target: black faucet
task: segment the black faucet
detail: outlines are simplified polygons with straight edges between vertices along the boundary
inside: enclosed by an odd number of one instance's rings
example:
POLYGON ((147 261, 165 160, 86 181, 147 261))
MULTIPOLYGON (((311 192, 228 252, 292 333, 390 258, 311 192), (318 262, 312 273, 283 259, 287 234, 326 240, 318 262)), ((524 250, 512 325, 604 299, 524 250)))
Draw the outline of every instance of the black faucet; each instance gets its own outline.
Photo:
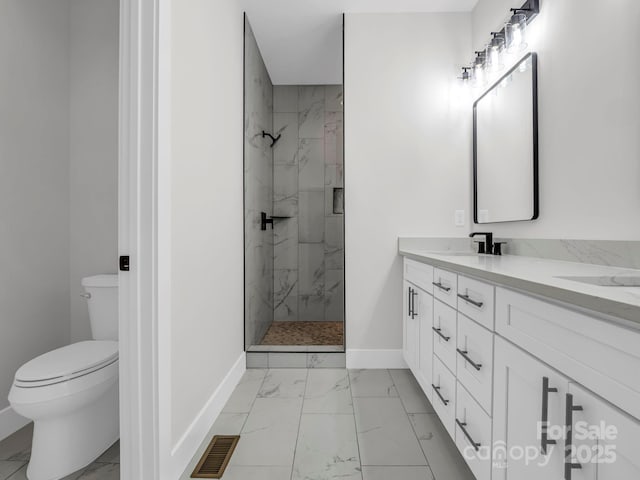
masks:
POLYGON ((491 232, 473 232, 468 235, 472 238, 478 235, 485 235, 485 242, 480 242, 479 250, 478 253, 494 254, 493 235, 491 232))

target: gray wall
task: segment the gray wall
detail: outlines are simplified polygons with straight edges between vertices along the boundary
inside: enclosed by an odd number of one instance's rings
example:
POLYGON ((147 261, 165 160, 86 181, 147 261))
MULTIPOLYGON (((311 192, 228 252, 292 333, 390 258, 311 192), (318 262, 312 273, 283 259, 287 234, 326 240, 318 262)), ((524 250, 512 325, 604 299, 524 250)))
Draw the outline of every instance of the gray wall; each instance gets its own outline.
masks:
POLYGON ((87 304, 80 297, 80 278, 85 275, 113 271, 117 244, 117 134, 118 0, 0 0, 0 160, 2 167, 0 178, 0 353, 0 431, 2 427, 2 412, 17 368, 36 356, 74 341, 90 338, 87 304))
POLYGON ((260 341, 273 319, 273 231, 269 227, 265 232, 260 229, 260 214, 265 211, 270 217, 273 212, 273 152, 270 139, 262 137, 262 130, 273 134, 273 87, 248 20, 245 24, 245 101, 244 152, 245 238, 245 339, 247 347, 260 341))
POLYGON ((274 129, 282 136, 274 149, 274 214, 289 217, 276 222, 274 229, 274 321, 344 321, 344 242, 343 215, 333 213, 333 190, 343 187, 342 87, 338 85, 298 86, 274 86, 274 129))
POLYGON ((115 273, 117 264, 117 249, 118 171, 117 167, 118 141, 118 37, 119 10, 118 0, 70 0, 70 171, 70 252, 71 342, 89 339, 91 335, 88 311, 86 301, 80 297, 82 290, 80 283, 83 277, 102 273, 115 273))
POLYGON ((69 162, 69 53, 68 44, 69 14, 66 1, 2 0, 0 4, 0 104, 0 160, 2 167, 0 181, 0 410, 8 406, 7 398, 16 369, 35 356, 69 342, 69 162))
MULTIPOLYGON (((172 253, 171 272, 171 438, 172 448, 200 442, 198 425, 189 428, 201 412, 216 409, 216 390, 236 363, 243 358, 243 277, 242 273, 243 251, 242 133, 243 71, 243 16, 237 0, 172 0, 171 5, 171 147, 172 151, 171 178, 171 249, 172 253)), ((174 472, 183 470, 182 457, 176 451, 169 461, 174 472)))

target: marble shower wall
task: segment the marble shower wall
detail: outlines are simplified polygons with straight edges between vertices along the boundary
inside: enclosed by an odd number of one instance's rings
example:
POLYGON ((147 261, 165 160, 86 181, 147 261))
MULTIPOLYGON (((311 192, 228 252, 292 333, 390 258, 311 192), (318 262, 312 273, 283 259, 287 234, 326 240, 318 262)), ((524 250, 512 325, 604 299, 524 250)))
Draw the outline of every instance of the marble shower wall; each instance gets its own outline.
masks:
POLYGON ((274 230, 274 321, 344 321, 344 236, 342 200, 343 196, 343 141, 342 86, 337 85, 321 86, 274 86, 274 109, 273 120, 275 133, 283 135, 274 148, 274 216, 290 217, 275 221, 274 230))
POLYGON ((244 148, 245 244, 245 340, 247 347, 260 342, 273 319, 273 258, 274 254, 273 233, 271 229, 261 231, 260 212, 266 212, 270 217, 273 212, 273 152, 270 140, 262 137, 262 131, 273 132, 273 86, 259 50, 249 22, 245 19, 245 101, 244 148))

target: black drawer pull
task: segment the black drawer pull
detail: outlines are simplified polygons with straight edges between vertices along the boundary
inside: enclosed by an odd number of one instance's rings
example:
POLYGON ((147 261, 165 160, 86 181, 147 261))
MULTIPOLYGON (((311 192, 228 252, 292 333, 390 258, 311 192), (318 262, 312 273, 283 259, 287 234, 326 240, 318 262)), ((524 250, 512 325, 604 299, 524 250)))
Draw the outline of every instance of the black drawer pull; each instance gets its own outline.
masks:
POLYGON ((542 405, 541 426, 541 430, 540 434, 541 438, 541 450, 544 455, 547 455, 547 445, 556 444, 556 440, 548 438, 548 399, 549 393, 557 393, 559 389, 549 386, 549 377, 543 377, 542 388, 542 405))
POLYGON ((474 300, 469 297, 469 295, 465 294, 464 295, 459 293, 457 296, 467 302, 479 308, 481 308, 484 304, 483 302, 479 302, 474 300))
POLYGON ((436 332, 439 336, 447 342, 449 341, 451 337, 450 336, 446 336, 441 332, 441 328, 432 327, 432 330, 436 332))
POLYGON ((438 396, 445 406, 447 406, 449 402, 449 400, 445 399, 440 392, 440 388, 442 387, 438 387, 433 384, 432 385, 432 386, 438 396))
POLYGON ((468 351, 457 348, 457 352, 469 363, 477 370, 479 371, 483 365, 475 363, 468 355, 468 351))
POLYGON ((566 394, 565 426, 566 437, 565 442, 565 452, 564 475, 565 480, 571 480, 573 469, 581 469, 583 466, 579 463, 572 462, 573 447, 572 443, 573 439, 573 412, 583 410, 583 406, 574 405, 573 400, 573 394, 566 394))
POLYGON ((451 289, 451 287, 447 287, 441 284, 443 283, 439 282, 432 282, 433 285, 446 292, 449 292, 451 289))
POLYGON ((469 441, 472 445, 477 452, 482 444, 475 442, 471 436, 466 429, 467 423, 460 422, 457 418, 456 423, 460 428, 465 436, 469 441))

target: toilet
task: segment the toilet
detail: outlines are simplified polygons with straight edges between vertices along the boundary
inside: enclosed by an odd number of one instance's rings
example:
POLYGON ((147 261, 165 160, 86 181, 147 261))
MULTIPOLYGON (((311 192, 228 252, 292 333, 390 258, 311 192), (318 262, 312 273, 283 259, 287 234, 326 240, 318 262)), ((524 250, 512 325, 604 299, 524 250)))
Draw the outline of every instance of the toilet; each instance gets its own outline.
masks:
POLYGON ((119 438, 118 343, 118 275, 93 275, 82 280, 88 305, 93 340, 75 343, 46 353, 31 360, 18 369, 8 398, 13 410, 34 422, 31 457, 27 470, 27 479, 32 480, 58 480, 78 470, 94 461, 119 438))

